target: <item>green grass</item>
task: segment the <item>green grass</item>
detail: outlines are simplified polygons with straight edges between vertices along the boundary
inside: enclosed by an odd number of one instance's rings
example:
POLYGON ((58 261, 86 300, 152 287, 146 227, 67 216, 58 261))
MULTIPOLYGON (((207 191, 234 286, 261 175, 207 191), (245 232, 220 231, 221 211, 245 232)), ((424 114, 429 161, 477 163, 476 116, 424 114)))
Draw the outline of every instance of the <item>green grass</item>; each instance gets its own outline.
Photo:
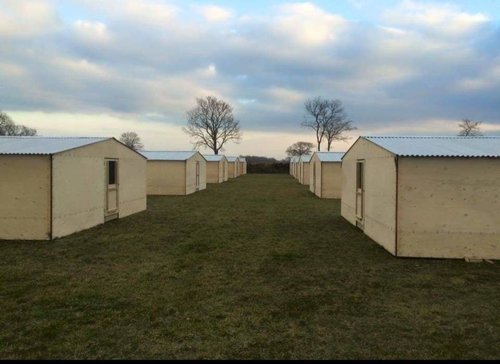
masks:
POLYGON ((287 175, 248 175, 221 185, 210 185, 208 190, 186 197, 151 197, 148 201, 148 211, 52 242, 0 242, 0 358, 263 358, 358 358, 435 358, 450 359, 471 358, 500 359, 500 265, 496 264, 471 264, 456 260, 399 259, 392 256, 340 217, 340 201, 319 199, 287 175))

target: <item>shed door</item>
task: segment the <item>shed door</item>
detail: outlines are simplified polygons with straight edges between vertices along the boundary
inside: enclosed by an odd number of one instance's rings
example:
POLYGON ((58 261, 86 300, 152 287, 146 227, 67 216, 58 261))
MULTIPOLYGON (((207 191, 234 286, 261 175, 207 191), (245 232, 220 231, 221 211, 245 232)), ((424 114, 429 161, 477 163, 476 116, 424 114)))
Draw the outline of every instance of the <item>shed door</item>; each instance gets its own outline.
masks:
POLYGON ((119 208, 118 199, 118 195, 119 191, 118 188, 119 184, 118 177, 118 160, 114 159, 107 159, 105 162, 106 186, 105 185, 106 193, 105 216, 105 221, 109 221, 118 218, 119 208))
POLYGON ((226 179, 227 173, 226 169, 227 167, 227 162, 224 161, 223 164, 223 181, 227 180, 226 179))
POLYGON ((196 191, 199 191, 200 187, 200 163, 198 160, 196 163, 196 191))
POLYGON ((365 161, 358 161, 356 169, 356 209, 357 225, 363 228, 364 216, 365 180, 365 161))

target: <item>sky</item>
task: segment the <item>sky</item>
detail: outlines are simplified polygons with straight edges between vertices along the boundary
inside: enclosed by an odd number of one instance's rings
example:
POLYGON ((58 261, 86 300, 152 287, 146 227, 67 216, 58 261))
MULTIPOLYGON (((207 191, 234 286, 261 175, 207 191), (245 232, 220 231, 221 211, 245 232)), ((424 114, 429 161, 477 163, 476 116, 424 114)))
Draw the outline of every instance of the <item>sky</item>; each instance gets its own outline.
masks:
POLYGON ((485 135, 500 135, 500 0, 421 1, 417 0, 328 0, 304 2, 255 0, 251 1, 97 0, 0 0, 0 110, 7 112, 16 122, 37 128, 41 136, 118 136, 125 131, 137 131, 147 150, 192 150, 191 139, 181 130, 186 123, 186 112, 195 106, 197 98, 213 95, 230 103, 241 126, 242 142, 226 144, 224 153, 230 155, 257 155, 283 158, 287 147, 297 141, 315 141, 314 132, 301 126, 305 118, 304 101, 317 96, 341 100, 349 117, 358 129, 349 133, 350 141, 334 143, 334 151, 345 151, 359 135, 457 135, 459 122, 463 117, 481 121, 485 135))

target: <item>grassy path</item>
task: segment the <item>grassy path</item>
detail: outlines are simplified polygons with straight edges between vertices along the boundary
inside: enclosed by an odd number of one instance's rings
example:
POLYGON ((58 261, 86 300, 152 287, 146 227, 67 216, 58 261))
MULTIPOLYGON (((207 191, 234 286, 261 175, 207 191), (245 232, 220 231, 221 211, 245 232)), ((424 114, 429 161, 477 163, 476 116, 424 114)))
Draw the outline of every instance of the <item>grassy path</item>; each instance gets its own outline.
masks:
POLYGON ((317 199, 289 176, 248 175, 188 197, 151 197, 148 211, 52 242, 0 242, 0 358, 401 358, 500 358, 500 264, 468 264, 462 261, 394 258, 341 218, 339 201, 317 199))

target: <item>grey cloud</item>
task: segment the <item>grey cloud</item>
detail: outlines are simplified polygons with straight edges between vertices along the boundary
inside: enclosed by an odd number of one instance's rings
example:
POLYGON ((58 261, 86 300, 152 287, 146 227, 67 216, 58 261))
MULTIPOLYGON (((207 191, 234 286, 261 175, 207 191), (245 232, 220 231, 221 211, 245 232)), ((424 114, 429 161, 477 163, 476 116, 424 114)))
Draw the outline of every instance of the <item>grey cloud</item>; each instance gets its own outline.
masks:
POLYGON ((500 78, 489 87, 472 90, 459 90, 456 86, 462 79, 484 77, 485 70, 492 69, 498 64, 500 31, 493 23, 488 23, 462 37, 439 37, 434 27, 431 32, 413 24, 406 29, 400 24, 401 34, 393 34, 374 24, 348 23, 335 39, 320 45, 306 46, 283 38, 283 34, 275 32, 275 16, 256 19, 234 20, 224 26, 192 21, 187 11, 162 25, 139 23, 128 15, 101 13, 109 37, 104 40, 77 35, 74 23, 69 22, 47 34, 26 39, 0 39, 8 53, 0 62, 0 96, 2 109, 89 112, 110 112, 144 115, 150 113, 158 120, 184 124, 185 111, 194 103, 194 99, 210 92, 218 93, 236 105, 243 127, 255 130, 297 130, 303 118, 303 100, 292 95, 335 97, 344 100, 349 115, 360 125, 373 128, 384 124, 438 118, 459 119, 466 116, 500 124, 500 78), (26 71, 24 75, 12 74, 2 63, 13 63, 26 71), (200 74, 199 70, 215 64, 217 73, 213 76, 200 74), (290 100, 285 93, 269 92, 277 88, 290 91, 290 100))

